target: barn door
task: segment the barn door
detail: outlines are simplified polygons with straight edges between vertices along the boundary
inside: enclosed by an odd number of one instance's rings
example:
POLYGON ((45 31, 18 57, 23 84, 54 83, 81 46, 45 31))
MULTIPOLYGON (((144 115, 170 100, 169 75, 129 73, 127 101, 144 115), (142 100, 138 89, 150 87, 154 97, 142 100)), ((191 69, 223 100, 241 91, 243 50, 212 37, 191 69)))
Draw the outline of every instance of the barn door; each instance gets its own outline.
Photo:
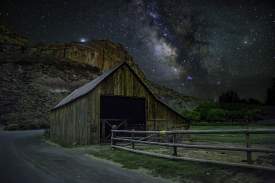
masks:
POLYGON ((117 129, 121 129, 132 130, 132 129, 139 130, 145 130, 146 128, 145 104, 145 98, 130 97, 120 96, 101 96, 100 110, 101 126, 101 136, 102 140, 100 141, 104 141, 103 138, 107 140, 110 138, 111 134, 111 128, 115 125, 117 129))
POLYGON ((109 142, 111 137, 111 131, 112 129, 116 129, 120 130, 127 129, 127 120, 125 119, 101 119, 101 142, 109 142))

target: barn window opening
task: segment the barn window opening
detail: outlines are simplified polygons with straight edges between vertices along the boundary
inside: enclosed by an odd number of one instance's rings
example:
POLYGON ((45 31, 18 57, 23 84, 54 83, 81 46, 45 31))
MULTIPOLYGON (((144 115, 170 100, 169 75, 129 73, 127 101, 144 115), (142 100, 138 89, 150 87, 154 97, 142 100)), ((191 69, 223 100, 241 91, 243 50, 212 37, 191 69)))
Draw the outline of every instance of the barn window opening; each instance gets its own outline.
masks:
POLYGON ((101 96, 100 101, 100 107, 101 129, 101 141, 108 141, 111 136, 111 131, 112 127, 123 130, 146 130, 146 121, 145 102, 145 98, 132 97, 118 96, 101 96))

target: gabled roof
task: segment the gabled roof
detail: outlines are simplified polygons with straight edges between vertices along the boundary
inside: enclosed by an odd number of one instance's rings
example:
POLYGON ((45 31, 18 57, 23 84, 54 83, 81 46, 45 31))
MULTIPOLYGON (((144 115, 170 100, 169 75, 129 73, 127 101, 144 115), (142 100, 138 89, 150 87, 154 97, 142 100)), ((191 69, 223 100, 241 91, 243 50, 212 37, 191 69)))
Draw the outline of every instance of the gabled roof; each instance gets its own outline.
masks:
POLYGON ((53 109, 56 109, 73 101, 80 97, 85 95, 90 92, 94 89, 95 89, 97 85, 101 83, 104 79, 110 75, 120 67, 126 63, 122 63, 117 66, 105 72, 104 73, 93 80, 87 83, 79 88, 74 90, 74 91, 59 102, 53 109))
POLYGON ((124 62, 120 64, 109 70, 104 72, 104 73, 93 80, 89 82, 77 89, 76 89, 70 94, 58 103, 52 110, 54 110, 63 106, 74 101, 79 98, 87 94, 97 87, 99 84, 109 76, 111 75, 117 70, 124 65, 126 65, 133 74, 138 78, 141 83, 155 99, 164 105, 169 109, 174 112, 178 115, 185 119, 187 119, 173 109, 167 104, 155 95, 152 92, 148 87, 142 80, 129 65, 128 63, 124 62))

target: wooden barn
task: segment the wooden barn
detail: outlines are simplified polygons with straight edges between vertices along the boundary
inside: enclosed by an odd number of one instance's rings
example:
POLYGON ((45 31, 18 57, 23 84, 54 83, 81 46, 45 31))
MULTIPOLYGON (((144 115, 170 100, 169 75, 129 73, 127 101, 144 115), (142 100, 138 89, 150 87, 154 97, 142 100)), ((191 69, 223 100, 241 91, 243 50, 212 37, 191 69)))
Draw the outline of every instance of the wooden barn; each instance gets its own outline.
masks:
POLYGON ((118 129, 153 130, 181 129, 185 129, 189 127, 188 122, 179 114, 169 107, 154 95, 127 63, 122 63, 112 69, 105 72, 94 80, 75 90, 56 105, 52 110, 50 116, 50 139, 64 145, 75 145, 96 144, 109 141, 111 128, 115 126, 118 129))

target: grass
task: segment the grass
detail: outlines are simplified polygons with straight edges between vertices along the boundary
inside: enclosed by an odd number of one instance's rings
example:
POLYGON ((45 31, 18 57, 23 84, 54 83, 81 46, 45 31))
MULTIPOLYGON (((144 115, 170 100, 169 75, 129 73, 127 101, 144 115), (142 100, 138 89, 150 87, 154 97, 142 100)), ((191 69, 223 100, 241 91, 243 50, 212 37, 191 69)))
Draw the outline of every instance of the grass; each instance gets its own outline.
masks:
POLYGON ((255 170, 251 170, 239 168, 227 167, 217 165, 198 163, 186 161, 176 161, 163 159, 136 154, 120 150, 113 150, 108 146, 93 146, 89 153, 96 157, 105 159, 113 161, 120 164, 125 168, 132 169, 147 169, 151 174, 155 176, 159 176, 170 179, 174 181, 181 182, 203 182, 207 183, 230 182, 244 183, 269 182, 273 182, 275 176, 267 172, 255 170))
POLYGON ((275 128, 275 124, 271 125, 267 125, 253 124, 248 125, 236 124, 207 124, 199 125, 201 124, 197 125, 195 124, 191 126, 191 129, 196 130, 206 130, 215 129, 213 128, 218 129, 245 129, 249 128, 253 129, 258 128, 267 128, 267 129, 271 128, 275 128))
MULTIPOLYGON (((191 135, 191 137, 192 141, 199 142, 215 142, 234 143, 238 143, 242 144, 245 143, 245 135, 243 134, 205 134, 201 135, 191 135)), ((275 135, 273 134, 251 134, 250 139, 252 144, 258 144, 275 145, 275 135)), ((230 129, 246 129, 247 127, 248 126, 240 125, 194 125, 190 127, 193 130, 208 130, 219 129, 223 130, 230 129)), ((274 128, 275 130, 275 125, 261 125, 255 124, 249 126, 250 129, 261 128, 268 128, 266 129, 274 128)))
MULTIPOLYGON (((274 182, 275 178, 275 174, 268 172, 257 170, 233 167, 227 167, 220 165, 209 164, 186 161, 176 161, 147 156, 133 153, 121 150, 113 150, 108 146, 91 146, 88 152, 96 157, 109 160, 121 164, 124 168, 133 169, 145 169, 152 175, 170 179, 177 182, 202 182, 209 183, 230 182, 243 183, 274 182)), ((234 162, 238 162, 242 159, 245 159, 245 153, 241 156, 238 154, 230 154, 222 152, 212 152, 204 150, 186 150, 182 149, 182 151, 177 151, 180 155, 200 158, 207 159, 210 157, 210 159, 223 160, 234 162)), ((205 142, 231 143, 244 144, 245 140, 244 135, 235 135, 225 134, 227 135, 218 134, 210 135, 206 134, 204 135, 191 135, 192 141, 205 142)), ((268 135, 255 134, 257 135, 251 135, 252 144, 270 147, 271 145, 275 145, 275 135, 266 134, 268 135)), ((240 125, 198 125, 190 127, 193 129, 198 130, 219 129, 234 129, 247 128, 246 126, 240 125)), ((171 154, 171 150, 154 146, 136 146, 136 148, 146 150, 146 151, 166 153, 171 154)), ((251 125, 248 128, 275 128, 275 126, 251 125)), ((256 160, 258 155, 254 152, 253 159, 256 160)))

